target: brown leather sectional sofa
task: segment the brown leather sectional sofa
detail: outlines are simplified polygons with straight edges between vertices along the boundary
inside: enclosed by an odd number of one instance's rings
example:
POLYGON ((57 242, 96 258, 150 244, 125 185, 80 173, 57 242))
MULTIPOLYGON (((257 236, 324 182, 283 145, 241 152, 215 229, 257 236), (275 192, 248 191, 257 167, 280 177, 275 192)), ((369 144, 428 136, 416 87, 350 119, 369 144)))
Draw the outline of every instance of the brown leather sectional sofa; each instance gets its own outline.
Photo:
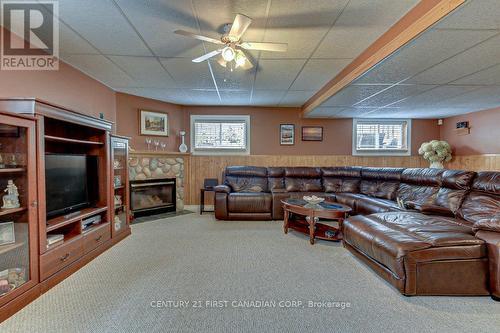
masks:
POLYGON ((278 220, 284 218, 280 200, 290 197, 299 197, 313 193, 350 206, 354 214, 343 223, 344 246, 405 295, 490 295, 498 301, 500 297, 500 172, 478 172, 455 170, 352 167, 331 167, 325 168, 303 167, 243 167, 236 166, 226 168, 224 175, 224 185, 216 186, 215 215, 218 220, 278 220), (398 207, 397 197, 405 203, 406 209, 398 207))

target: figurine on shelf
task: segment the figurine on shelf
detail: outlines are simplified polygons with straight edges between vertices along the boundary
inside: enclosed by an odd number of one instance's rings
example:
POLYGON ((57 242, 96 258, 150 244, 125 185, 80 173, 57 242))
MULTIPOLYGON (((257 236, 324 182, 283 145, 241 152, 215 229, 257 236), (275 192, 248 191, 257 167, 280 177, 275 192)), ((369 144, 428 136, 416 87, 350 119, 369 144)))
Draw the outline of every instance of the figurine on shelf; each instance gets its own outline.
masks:
POLYGON ((114 165, 114 169, 120 169, 122 168, 121 161, 116 159, 115 159, 113 163, 114 165))
POLYGON ((119 231, 121 228, 122 222, 119 217, 120 216, 115 216, 114 219, 114 227, 115 231, 119 231))
POLYGON ((19 193, 17 187, 13 182, 13 180, 8 180, 7 188, 3 191, 8 193, 7 194, 3 196, 3 204, 2 209, 9 209, 18 208, 20 207, 19 198, 19 193))
POLYGON ((0 153, 0 168, 5 168, 5 166, 2 155, 0 153))
POLYGON ((122 205, 122 202, 121 195, 115 195, 114 198, 114 203, 115 207, 118 207, 122 205))
POLYGON ((15 166, 16 168, 18 164, 16 159, 16 155, 14 154, 12 154, 10 165, 15 168, 15 166))

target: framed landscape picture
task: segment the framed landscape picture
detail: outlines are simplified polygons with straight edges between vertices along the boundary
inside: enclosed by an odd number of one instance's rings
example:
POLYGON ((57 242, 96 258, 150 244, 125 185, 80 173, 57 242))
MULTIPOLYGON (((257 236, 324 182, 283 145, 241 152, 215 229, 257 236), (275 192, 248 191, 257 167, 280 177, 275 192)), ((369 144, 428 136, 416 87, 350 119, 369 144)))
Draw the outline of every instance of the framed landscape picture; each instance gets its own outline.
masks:
POLYGON ((303 126, 302 129, 302 141, 323 141, 323 127, 317 126, 303 126))
POLYGON ((295 127, 293 124, 281 124, 280 127, 280 145, 294 145, 294 141, 295 127))
POLYGON ((140 135, 159 136, 168 136, 168 115, 164 113, 154 112, 152 111, 140 110, 140 135))

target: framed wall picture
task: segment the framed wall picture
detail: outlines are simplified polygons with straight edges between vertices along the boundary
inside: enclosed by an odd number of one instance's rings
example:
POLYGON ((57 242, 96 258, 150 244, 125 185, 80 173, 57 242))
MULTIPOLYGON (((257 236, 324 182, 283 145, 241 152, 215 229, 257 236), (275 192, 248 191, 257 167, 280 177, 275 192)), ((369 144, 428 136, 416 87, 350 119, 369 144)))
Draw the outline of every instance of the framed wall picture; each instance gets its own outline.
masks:
POLYGON ((164 113, 142 110, 140 110, 140 135, 157 136, 169 136, 168 115, 164 113))
POLYGON ((3 245, 15 243, 15 235, 14 222, 6 222, 4 223, 0 223, 0 246, 3 245))
POLYGON ((303 126, 302 129, 302 141, 323 141, 323 127, 317 126, 303 126))
POLYGON ((295 133, 295 126, 292 124, 280 124, 280 145, 294 145, 295 133))

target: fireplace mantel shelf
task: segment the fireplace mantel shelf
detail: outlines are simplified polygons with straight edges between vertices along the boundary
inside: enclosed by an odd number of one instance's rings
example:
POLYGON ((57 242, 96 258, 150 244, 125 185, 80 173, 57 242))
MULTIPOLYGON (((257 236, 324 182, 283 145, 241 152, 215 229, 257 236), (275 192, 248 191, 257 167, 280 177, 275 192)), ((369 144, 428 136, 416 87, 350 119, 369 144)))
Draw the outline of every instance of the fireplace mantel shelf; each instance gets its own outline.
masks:
POLYGON ((190 153, 172 152, 164 151, 144 150, 132 150, 128 153, 131 155, 154 155, 173 156, 187 156, 191 155, 190 153))

